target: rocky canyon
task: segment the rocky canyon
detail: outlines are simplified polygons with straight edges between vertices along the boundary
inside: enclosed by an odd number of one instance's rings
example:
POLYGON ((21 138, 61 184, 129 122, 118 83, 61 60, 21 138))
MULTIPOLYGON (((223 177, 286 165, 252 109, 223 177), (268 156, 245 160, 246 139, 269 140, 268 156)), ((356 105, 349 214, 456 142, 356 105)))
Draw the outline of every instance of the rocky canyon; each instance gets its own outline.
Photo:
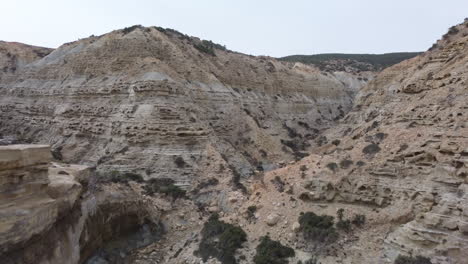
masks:
POLYGON ((167 263, 281 263, 466 263, 468 246, 468 67, 468 21, 455 26, 426 52, 407 55, 385 67, 351 59, 329 59, 318 64, 242 54, 215 43, 165 28, 134 26, 64 44, 55 50, 9 42, 0 42, 0 256, 2 263, 46 264, 167 263))

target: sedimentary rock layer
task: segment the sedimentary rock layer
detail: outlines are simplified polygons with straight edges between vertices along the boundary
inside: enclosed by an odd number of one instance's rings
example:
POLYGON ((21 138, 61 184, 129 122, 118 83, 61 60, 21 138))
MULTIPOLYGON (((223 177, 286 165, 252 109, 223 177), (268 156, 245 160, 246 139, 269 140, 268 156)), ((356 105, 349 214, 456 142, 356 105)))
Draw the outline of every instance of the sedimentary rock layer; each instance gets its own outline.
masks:
POLYGON ((273 168, 276 162, 302 157, 319 130, 330 125, 349 110, 355 93, 365 82, 361 77, 345 73, 325 73, 305 65, 279 62, 269 57, 254 57, 214 48, 212 53, 200 50, 201 41, 175 32, 154 28, 133 27, 63 45, 47 56, 29 65, 16 74, 7 76, 0 85, 0 134, 15 135, 22 140, 52 144, 56 158, 69 162, 81 162, 105 171, 117 170, 138 172, 146 177, 168 177, 176 179, 180 185, 189 184, 194 177, 193 172, 201 169, 198 162, 207 152, 209 146, 214 146, 241 175, 247 177, 255 170, 273 168))

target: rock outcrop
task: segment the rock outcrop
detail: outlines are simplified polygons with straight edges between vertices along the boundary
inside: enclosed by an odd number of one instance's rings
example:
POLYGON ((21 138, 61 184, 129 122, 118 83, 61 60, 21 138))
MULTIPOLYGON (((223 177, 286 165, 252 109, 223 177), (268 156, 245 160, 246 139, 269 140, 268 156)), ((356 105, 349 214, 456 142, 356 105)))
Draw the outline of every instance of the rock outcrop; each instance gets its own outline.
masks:
MULTIPOLYGON (((83 263, 108 242, 136 231, 147 224, 155 223, 154 228, 158 228, 160 212, 152 202, 150 207, 141 193, 130 188, 116 188, 110 185, 103 185, 94 190, 88 190, 88 187, 94 187, 87 182, 93 178, 90 169, 84 166, 51 163, 50 146, 30 145, 10 145, 0 147, 0 255, 3 263, 10 264, 83 263)), ((146 236, 147 242, 137 240, 139 247, 151 242, 146 236)), ((154 230, 157 235, 162 231, 154 230)), ((129 247, 135 249, 135 244, 129 247)))

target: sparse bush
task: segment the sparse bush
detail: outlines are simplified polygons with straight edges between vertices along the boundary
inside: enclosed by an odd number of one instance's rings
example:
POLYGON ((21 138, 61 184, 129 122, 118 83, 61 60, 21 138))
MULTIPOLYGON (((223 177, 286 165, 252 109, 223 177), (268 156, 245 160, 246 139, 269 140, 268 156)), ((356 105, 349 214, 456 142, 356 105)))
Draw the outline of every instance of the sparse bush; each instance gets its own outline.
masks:
POLYGON ((224 50, 226 50, 226 47, 208 40, 204 40, 200 42, 193 45, 195 48, 201 52, 208 54, 212 56, 216 56, 215 51, 215 49, 224 50))
POLYGON ((174 163, 176 164, 178 168, 182 168, 185 167, 186 163, 184 159, 181 157, 179 156, 174 159, 174 163))
POLYGON ((337 239, 338 235, 334 227, 334 217, 326 215, 319 216, 312 212, 307 212, 299 217, 300 229, 303 235, 306 240, 311 240, 324 243, 333 242, 337 239))
POLYGON ((251 207, 250 205, 247 209, 248 218, 250 219, 254 218, 255 214, 255 213, 257 210, 257 206, 253 205, 251 207))
POLYGON ((346 220, 339 220, 336 225, 337 227, 338 228, 347 232, 349 232, 351 229, 351 221, 348 219, 344 219, 346 220))
POLYGON ((362 152, 365 154, 373 155, 373 154, 377 153, 381 150, 379 146, 377 144, 371 143, 373 144, 370 144, 363 148, 362 152))
POLYGON ((284 190, 285 183, 283 182, 279 176, 275 176, 275 178, 270 182, 274 185, 278 192, 283 192, 284 190))
POLYGON ((334 162, 330 162, 332 163, 328 163, 326 166, 327 168, 334 172, 338 169, 338 165, 334 162))
POLYGON ((336 226, 337 228, 345 231, 348 232, 351 230, 351 221, 348 219, 344 219, 344 209, 340 208, 337 212, 338 222, 337 220, 336 226))
POLYGON ((100 181, 103 182, 111 182, 115 183, 128 184, 128 182, 132 181, 140 183, 144 182, 144 180, 142 176, 138 174, 129 172, 123 172, 115 171, 115 170, 108 173, 106 173, 99 175, 100 181))
POLYGON ((432 264, 429 258, 421 256, 412 257, 408 256, 399 255, 396 259, 394 263, 395 264, 432 264))
POLYGON ((186 196, 186 191, 182 189, 178 186, 176 186, 174 180, 167 178, 163 178, 161 179, 150 179, 146 184, 144 187, 145 190, 147 195, 154 195, 155 193, 159 193, 164 194, 170 196, 175 199, 181 198, 185 198, 186 196))
POLYGON ((340 163, 340 168, 343 169, 348 169, 352 164, 353 166, 353 162, 352 160, 344 159, 346 160, 342 160, 340 163))
POLYGON ((295 252, 292 248, 282 245, 280 242, 271 240, 268 236, 265 236, 260 239, 260 243, 256 249, 256 254, 254 257, 254 264, 288 264, 287 258, 293 257, 295 256, 295 252))
POLYGON ((136 25, 129 27, 124 27, 126 28, 122 29, 123 34, 125 35, 137 29, 142 28, 144 28, 140 25, 136 25))
POLYGON ((205 263, 210 257, 214 257, 224 264, 236 264, 235 254, 237 249, 241 248, 243 243, 247 240, 247 235, 240 227, 229 224, 219 220, 219 216, 214 213, 204 225, 201 233, 202 237, 198 250, 194 252, 194 253, 202 258, 205 263))
POLYGON ((455 26, 453 26, 449 29, 448 34, 453 35, 458 33, 459 31, 459 29, 455 26))
POLYGON ((353 222, 351 223, 357 226, 360 227, 364 225, 366 220, 365 215, 364 215, 359 214, 354 216, 351 222, 353 222))

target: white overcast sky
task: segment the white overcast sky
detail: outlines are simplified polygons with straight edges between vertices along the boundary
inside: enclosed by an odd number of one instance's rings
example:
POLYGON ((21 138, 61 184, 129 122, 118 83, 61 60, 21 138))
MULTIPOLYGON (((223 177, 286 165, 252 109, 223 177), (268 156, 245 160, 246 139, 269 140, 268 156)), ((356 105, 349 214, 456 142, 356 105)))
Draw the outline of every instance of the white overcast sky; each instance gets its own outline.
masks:
POLYGON ((148 26, 154 25, 176 29, 184 33, 226 45, 229 49, 254 55, 282 56, 296 54, 310 54, 335 52, 344 53, 379 53, 403 51, 425 51, 453 25, 460 23, 468 16, 468 0, 229 0, 83 0, 0 0, 0 40, 21 42, 40 46, 57 47, 62 44, 92 35, 99 35, 117 29, 137 24, 148 26))

